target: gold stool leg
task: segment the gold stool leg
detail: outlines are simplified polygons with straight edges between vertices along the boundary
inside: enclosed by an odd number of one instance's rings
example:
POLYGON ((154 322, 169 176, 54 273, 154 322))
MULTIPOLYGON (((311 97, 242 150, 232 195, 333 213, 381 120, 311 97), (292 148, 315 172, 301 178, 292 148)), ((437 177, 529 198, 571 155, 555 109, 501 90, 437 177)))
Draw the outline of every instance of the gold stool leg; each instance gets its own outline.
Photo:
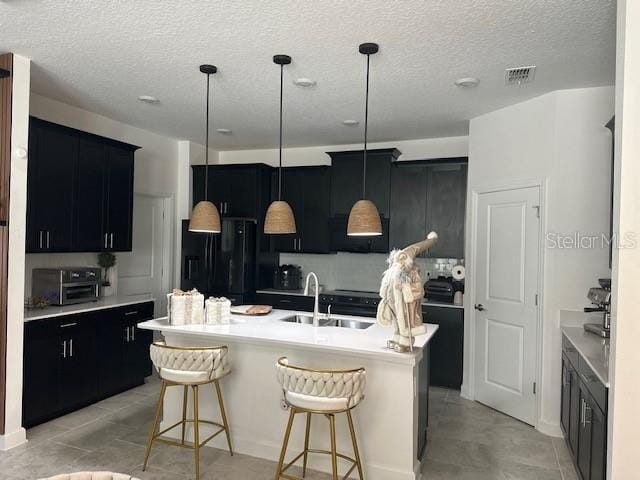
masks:
POLYGON ((161 391, 156 410, 153 426, 148 439, 145 456, 143 467, 143 471, 145 470, 147 465, 152 446, 155 439, 156 432, 158 431, 158 426, 161 413, 163 408, 163 404, 166 391, 167 385, 164 380, 161 383, 161 391))
POLYGON ((311 413, 307 411, 306 427, 305 436, 304 451, 303 464, 302 477, 305 478, 306 474, 307 463, 309 446, 309 442, 311 422, 311 413))
POLYGON ((357 466, 359 477, 360 480, 364 479, 361 461, 358 448, 356 436, 351 411, 347 410, 346 414, 347 416, 350 432, 352 440, 353 448, 357 466))
POLYGON ((287 427, 286 429, 279 461, 274 479, 275 480, 279 480, 281 477, 282 469, 284 462, 287 448, 292 427, 295 415, 297 414, 295 407, 290 407, 290 414, 287 427))
POLYGON ((195 464, 195 476, 196 480, 199 480, 199 468, 200 470, 199 453, 200 442, 199 435, 199 404, 198 406, 199 399, 198 392, 199 388, 197 384, 193 386, 194 398, 194 442, 195 464))
POLYGON ((227 439, 230 455, 233 456, 233 452, 230 435, 230 432, 224 405, 223 399, 221 391, 218 380, 216 378, 215 383, 214 381, 217 394, 220 409, 222 420, 224 427, 227 439))
POLYGON ((185 446, 185 435, 186 419, 188 399, 188 386, 186 385, 182 388, 184 389, 183 398, 183 410, 182 417, 181 440, 181 444, 185 446))
POLYGON ((329 414, 328 416, 330 425, 331 445, 332 476, 333 480, 338 480, 337 463, 336 433, 335 428, 335 414, 329 414))

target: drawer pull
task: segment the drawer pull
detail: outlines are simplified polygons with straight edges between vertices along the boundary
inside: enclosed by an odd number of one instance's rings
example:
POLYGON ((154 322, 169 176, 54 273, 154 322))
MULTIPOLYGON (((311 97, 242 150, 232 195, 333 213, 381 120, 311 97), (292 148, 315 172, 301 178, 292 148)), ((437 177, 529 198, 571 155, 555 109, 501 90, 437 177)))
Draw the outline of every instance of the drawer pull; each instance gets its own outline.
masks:
POLYGON ((138 313, 137 311, 129 311, 131 312, 126 312, 125 315, 126 316, 134 315, 138 313))
POLYGON ((287 299, 282 299, 278 301, 281 303, 292 303, 292 301, 287 299))
POLYGON ((77 322, 72 322, 74 323, 69 323, 60 325, 60 328, 65 328, 75 326, 77 325, 77 322))

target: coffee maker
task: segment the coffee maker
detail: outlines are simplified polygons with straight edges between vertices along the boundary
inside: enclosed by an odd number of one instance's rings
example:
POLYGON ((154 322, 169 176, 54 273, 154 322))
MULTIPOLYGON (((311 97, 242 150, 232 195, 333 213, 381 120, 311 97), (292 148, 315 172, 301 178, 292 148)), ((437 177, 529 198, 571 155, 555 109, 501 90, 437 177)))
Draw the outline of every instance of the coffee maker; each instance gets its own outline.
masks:
POLYGON ((584 312, 602 312, 603 316, 602 323, 588 323, 584 325, 585 331, 596 334, 604 338, 609 338, 610 334, 610 328, 611 314, 610 310, 611 296, 611 279, 599 279, 600 287, 596 287, 590 288, 587 297, 594 306, 584 308, 584 312))

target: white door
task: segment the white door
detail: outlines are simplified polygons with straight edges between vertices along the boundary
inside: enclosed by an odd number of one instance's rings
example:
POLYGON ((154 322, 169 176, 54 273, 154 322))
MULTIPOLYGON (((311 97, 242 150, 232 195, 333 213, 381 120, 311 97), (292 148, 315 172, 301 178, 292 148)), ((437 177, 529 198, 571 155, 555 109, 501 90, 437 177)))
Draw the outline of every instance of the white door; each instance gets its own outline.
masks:
POLYGON ((527 423, 534 424, 536 415, 534 384, 536 376, 537 354, 538 296, 539 220, 540 190, 537 186, 479 194, 477 206, 477 240, 475 322, 475 370, 476 400, 527 423))
POLYGON ((117 254, 118 284, 118 294, 124 295, 143 294, 152 294, 156 300, 155 309, 155 316, 164 316, 166 307, 164 299, 167 292, 167 279, 169 278, 168 241, 171 233, 167 233, 168 224, 165 220, 165 198, 136 194, 134 198, 133 217, 133 232, 132 251, 117 254))

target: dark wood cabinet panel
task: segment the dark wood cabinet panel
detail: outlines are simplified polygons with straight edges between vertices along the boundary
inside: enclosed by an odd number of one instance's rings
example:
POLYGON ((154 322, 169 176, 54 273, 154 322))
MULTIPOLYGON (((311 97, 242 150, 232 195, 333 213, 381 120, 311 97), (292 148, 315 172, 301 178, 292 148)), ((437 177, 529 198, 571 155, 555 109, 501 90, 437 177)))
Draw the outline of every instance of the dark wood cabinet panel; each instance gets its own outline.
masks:
POLYGON ((32 321, 25 323, 23 387, 23 424, 28 428, 124 390, 143 383, 145 377, 151 374, 151 363, 149 357, 149 346, 152 340, 152 332, 135 328, 136 323, 153 318, 153 301, 129 306, 32 321))
POLYGON ((27 252, 69 252, 72 248, 73 212, 75 204, 76 176, 78 153, 78 136, 61 127, 53 126, 31 118, 30 129, 30 150, 28 174, 27 207, 27 252))
POLYGON ((407 162, 398 162, 392 166, 391 175, 391 192, 390 203, 391 207, 390 230, 390 249, 403 248, 426 237, 427 229, 427 167, 423 164, 415 164, 407 162))
POLYGON ((561 427, 566 436, 568 435, 570 430, 569 426, 570 422, 570 410, 571 388, 571 383, 570 366, 567 358, 563 354, 562 359, 562 370, 561 407, 561 416, 560 421, 561 427))
POLYGON ((579 435, 580 415, 581 411, 580 407, 579 382, 577 374, 575 370, 572 367, 569 372, 570 376, 570 406, 569 435, 568 440, 569 446, 574 455, 577 455, 578 449, 579 435))
POLYGON ((328 152, 332 160, 331 173, 331 199, 330 242, 332 251, 372 252, 383 253, 388 253, 389 247, 390 187, 392 162, 396 160, 401 153, 396 149, 378 149, 368 151, 367 157, 366 184, 366 198, 375 204, 381 216, 383 235, 375 237, 347 237, 347 226, 349 213, 354 203, 362 198, 363 174, 363 151, 328 152))
POLYGON ((431 385, 436 386, 456 389, 460 389, 462 383, 463 365, 464 331, 464 312, 462 308, 441 307, 425 305, 422 308, 424 322, 439 325, 439 329, 430 343, 430 360, 429 364, 431 385))
POLYGON ((270 305, 277 309, 282 309, 304 311, 310 312, 313 311, 314 297, 309 296, 295 295, 279 294, 263 293, 257 292, 255 295, 255 303, 258 304, 270 305))
POLYGON ((28 174, 27 227, 27 252, 65 252, 130 251, 132 247, 132 224, 134 153, 138 147, 48 122, 32 117, 29 137, 30 151, 28 174))

